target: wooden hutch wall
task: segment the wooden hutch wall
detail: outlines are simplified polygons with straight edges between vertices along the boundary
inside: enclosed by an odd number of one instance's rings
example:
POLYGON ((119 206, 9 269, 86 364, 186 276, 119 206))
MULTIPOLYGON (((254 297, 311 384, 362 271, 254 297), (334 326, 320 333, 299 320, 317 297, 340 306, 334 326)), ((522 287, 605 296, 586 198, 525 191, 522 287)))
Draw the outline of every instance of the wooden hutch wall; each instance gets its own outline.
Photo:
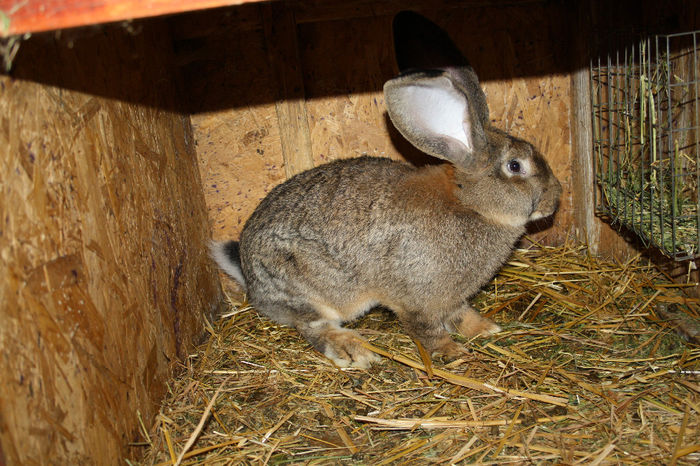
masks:
POLYGON ((174 17, 170 23, 176 51, 187 87, 201 173, 215 238, 236 238, 250 213, 270 189, 298 171, 336 159, 368 154, 425 163, 431 159, 416 152, 398 135, 386 117, 382 88, 385 81, 396 75, 391 28, 392 15, 404 8, 416 9, 446 28, 476 69, 485 88, 494 125, 534 143, 543 153, 566 188, 554 226, 539 235, 551 244, 563 241, 572 225, 571 159, 572 155, 570 123, 571 90, 568 16, 572 13, 562 3, 529 1, 491 2, 424 2, 285 2, 245 5, 235 8, 174 17))
POLYGON ((206 253, 210 232, 188 115, 175 111, 174 67, 167 32, 159 22, 142 22, 132 31, 118 25, 37 35, 22 42, 10 76, 0 74, 0 272, 0 464, 118 464, 127 453, 129 442, 140 441, 138 413, 149 427, 166 390, 166 382, 202 334, 203 314, 211 318, 220 300, 220 284, 206 253))
POLYGON ((621 28, 658 33, 698 29, 698 3, 678 0, 608 2, 604 0, 555 1, 523 0, 485 2, 476 0, 439 1, 421 0, 325 2, 321 0, 264 3, 174 17, 170 23, 179 62, 190 91, 189 109, 198 145, 198 157, 215 238, 236 238, 254 207, 271 188, 298 171, 334 159, 367 154, 425 163, 430 160, 411 148, 387 121, 381 88, 384 82, 396 74, 390 23, 395 12, 405 9, 418 10, 445 28, 472 63, 485 90, 494 125, 535 144, 545 156, 565 188, 553 224, 536 226, 534 237, 546 244, 558 244, 571 237, 587 242, 592 251, 623 260, 637 253, 639 244, 628 242, 620 233, 594 215, 589 67, 592 42, 621 28))

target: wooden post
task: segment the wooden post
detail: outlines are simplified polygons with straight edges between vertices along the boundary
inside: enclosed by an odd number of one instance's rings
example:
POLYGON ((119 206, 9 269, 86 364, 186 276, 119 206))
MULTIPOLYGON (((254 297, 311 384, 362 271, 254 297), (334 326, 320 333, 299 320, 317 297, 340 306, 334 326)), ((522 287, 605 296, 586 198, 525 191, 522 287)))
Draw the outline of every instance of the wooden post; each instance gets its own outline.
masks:
POLYGON ((596 254, 600 238, 600 224, 595 218, 594 192, 595 186, 593 163, 590 81, 589 61, 590 57, 589 49, 591 20, 588 1, 582 0, 572 8, 573 17, 571 23, 574 27, 574 54, 573 61, 574 69, 571 76, 572 106, 572 128, 573 170, 572 183, 575 232, 577 239, 588 244, 592 252, 596 254))
POLYGON ((269 2, 261 6, 267 50, 271 69, 277 84, 275 103, 286 175, 288 178, 313 166, 312 146, 306 111, 303 79, 297 39, 297 27, 293 12, 286 2, 269 2))

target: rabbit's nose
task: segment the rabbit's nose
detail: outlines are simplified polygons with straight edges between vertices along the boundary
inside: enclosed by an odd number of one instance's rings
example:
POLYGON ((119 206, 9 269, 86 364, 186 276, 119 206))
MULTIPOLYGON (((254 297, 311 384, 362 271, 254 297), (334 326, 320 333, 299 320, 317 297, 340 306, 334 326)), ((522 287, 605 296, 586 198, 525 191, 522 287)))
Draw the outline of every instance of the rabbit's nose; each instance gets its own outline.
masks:
POLYGON ((549 212, 548 214, 555 212, 558 208, 562 192, 562 188, 561 184, 556 177, 552 176, 550 179, 550 183, 544 195, 543 203, 547 205, 540 207, 543 211, 545 207, 549 212))
POLYGON ((562 191, 562 187, 559 181, 553 176, 551 176, 549 184, 541 194, 541 195, 534 199, 533 200, 532 214, 530 216, 531 221, 543 218, 553 214, 558 208, 562 191))

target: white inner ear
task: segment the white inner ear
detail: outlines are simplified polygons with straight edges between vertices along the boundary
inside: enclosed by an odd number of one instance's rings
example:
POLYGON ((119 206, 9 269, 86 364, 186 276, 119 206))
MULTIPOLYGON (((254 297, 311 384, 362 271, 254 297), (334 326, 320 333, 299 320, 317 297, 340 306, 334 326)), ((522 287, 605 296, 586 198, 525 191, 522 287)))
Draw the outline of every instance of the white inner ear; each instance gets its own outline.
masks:
POLYGON ((438 136, 447 136, 455 139, 464 144, 470 152, 474 150, 469 129, 469 124, 466 98, 453 88, 448 89, 441 87, 431 87, 418 85, 408 87, 403 91, 407 93, 404 102, 410 103, 415 113, 415 122, 428 132, 438 136))

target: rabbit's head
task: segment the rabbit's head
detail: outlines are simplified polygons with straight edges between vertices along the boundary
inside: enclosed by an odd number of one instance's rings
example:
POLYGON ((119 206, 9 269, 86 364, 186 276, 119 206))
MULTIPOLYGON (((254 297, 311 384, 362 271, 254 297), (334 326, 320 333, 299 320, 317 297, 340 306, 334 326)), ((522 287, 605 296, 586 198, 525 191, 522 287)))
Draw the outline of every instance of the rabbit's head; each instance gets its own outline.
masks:
POLYGON ((397 59, 402 74, 384 85, 385 99, 390 119, 402 135, 417 148, 430 155, 449 161, 455 166, 456 196, 463 205, 477 212, 490 221, 507 226, 522 227, 528 222, 551 215, 556 210, 561 192, 561 186, 543 157, 530 143, 509 135, 491 126, 485 95, 480 86, 476 73, 443 30, 421 16, 410 12, 404 12, 397 15, 394 21, 394 36, 397 59))

